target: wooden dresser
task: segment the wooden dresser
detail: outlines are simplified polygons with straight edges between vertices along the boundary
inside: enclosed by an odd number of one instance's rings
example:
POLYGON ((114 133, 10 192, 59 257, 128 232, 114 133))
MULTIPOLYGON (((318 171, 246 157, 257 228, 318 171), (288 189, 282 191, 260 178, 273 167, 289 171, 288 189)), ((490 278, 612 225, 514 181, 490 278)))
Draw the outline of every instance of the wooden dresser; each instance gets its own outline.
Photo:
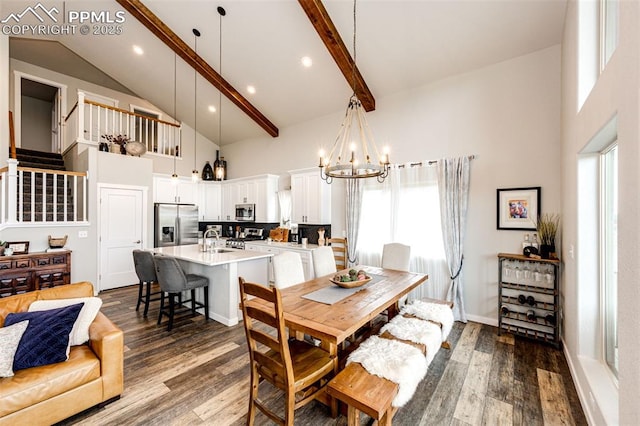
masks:
POLYGON ((8 296, 70 283, 71 261, 71 251, 44 252, 6 256, 0 256, 0 298, 8 296))

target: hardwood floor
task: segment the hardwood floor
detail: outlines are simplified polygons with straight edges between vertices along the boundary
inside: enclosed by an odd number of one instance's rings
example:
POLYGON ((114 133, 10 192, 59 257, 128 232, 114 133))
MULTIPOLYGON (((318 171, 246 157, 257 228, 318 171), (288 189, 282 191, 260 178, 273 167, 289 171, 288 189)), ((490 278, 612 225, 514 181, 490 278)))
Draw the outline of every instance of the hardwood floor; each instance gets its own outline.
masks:
MULTIPOLYGON (((248 403, 249 370, 245 336, 243 326, 227 327, 212 320, 205 322, 202 316, 177 319, 171 332, 166 332, 166 318, 161 326, 156 326, 158 302, 152 302, 147 320, 142 317, 142 308, 136 313, 137 286, 102 292, 103 312, 125 331, 125 389, 120 399, 102 408, 93 408, 64 421, 59 425, 135 425, 245 425, 248 403)), ((452 350, 440 349, 411 401, 397 412, 393 420, 396 425, 587 425, 563 352, 551 347, 506 335, 498 336, 496 327, 471 322, 455 324, 450 336, 452 350)), ((331 418, 329 410, 321 404, 314 402, 296 411, 296 425, 346 425, 346 417, 331 418)), ((261 388, 270 404, 281 404, 279 394, 268 389, 268 383, 262 383, 261 388)), ((256 424, 269 424, 268 419, 258 412, 256 424)))

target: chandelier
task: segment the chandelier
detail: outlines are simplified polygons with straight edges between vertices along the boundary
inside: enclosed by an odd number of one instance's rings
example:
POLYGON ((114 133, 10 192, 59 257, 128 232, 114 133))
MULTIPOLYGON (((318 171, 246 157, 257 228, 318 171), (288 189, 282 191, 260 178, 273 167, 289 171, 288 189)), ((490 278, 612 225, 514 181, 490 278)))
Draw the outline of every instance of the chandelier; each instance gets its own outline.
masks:
POLYGON ((367 123, 363 106, 356 94, 356 79, 355 75, 356 63, 356 0, 354 0, 353 15, 353 54, 352 69, 353 81, 352 86, 354 91, 349 100, 345 115, 336 138, 327 156, 321 149, 319 166, 321 178, 330 184, 334 178, 344 178, 348 179, 376 177, 379 182, 383 182, 388 175, 390 163, 388 151, 385 147, 382 153, 379 152, 367 123))

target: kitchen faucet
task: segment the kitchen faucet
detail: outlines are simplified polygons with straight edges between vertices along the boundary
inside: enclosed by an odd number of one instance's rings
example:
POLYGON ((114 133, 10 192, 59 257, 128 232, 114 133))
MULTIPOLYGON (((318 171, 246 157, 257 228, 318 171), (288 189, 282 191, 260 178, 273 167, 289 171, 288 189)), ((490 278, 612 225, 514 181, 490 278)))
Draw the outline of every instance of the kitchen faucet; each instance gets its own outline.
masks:
MULTIPOLYGON (((207 251, 207 241, 209 233, 212 232, 214 233, 216 240, 219 240, 219 234, 215 228, 210 228, 205 231, 205 232, 203 236, 203 251, 207 251)), ((210 250, 212 250, 214 246, 212 243, 209 247, 210 250)))

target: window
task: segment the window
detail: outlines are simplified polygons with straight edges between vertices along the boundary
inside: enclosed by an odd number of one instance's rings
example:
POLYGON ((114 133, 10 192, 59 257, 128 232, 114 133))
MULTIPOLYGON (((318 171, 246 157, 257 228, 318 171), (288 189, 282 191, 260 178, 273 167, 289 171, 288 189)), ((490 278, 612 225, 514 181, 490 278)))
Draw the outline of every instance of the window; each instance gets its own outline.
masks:
POLYGON ((618 189, 618 169, 617 144, 613 144, 600 154, 601 169, 600 177, 601 191, 601 198, 600 202, 601 208, 601 242, 600 246, 602 307, 604 355, 605 361, 612 373, 617 377, 618 371, 617 307, 617 263, 618 189))
POLYGON ((134 114, 136 114, 133 118, 133 139, 142 143, 153 152, 158 152, 158 144, 159 134, 158 121, 161 117, 160 113, 154 111, 131 105, 131 109, 134 114))
POLYGON ((618 0, 601 0, 600 5, 600 71, 602 72, 616 49, 618 42, 618 23, 619 7, 618 0))
POLYGON ((411 246, 411 259, 410 270, 429 274, 429 286, 421 286, 416 297, 431 297, 444 298, 448 279, 442 236, 436 167, 419 167, 393 168, 388 178, 381 184, 374 179, 364 181, 357 251, 359 264, 380 265, 383 244, 397 242, 411 246))

